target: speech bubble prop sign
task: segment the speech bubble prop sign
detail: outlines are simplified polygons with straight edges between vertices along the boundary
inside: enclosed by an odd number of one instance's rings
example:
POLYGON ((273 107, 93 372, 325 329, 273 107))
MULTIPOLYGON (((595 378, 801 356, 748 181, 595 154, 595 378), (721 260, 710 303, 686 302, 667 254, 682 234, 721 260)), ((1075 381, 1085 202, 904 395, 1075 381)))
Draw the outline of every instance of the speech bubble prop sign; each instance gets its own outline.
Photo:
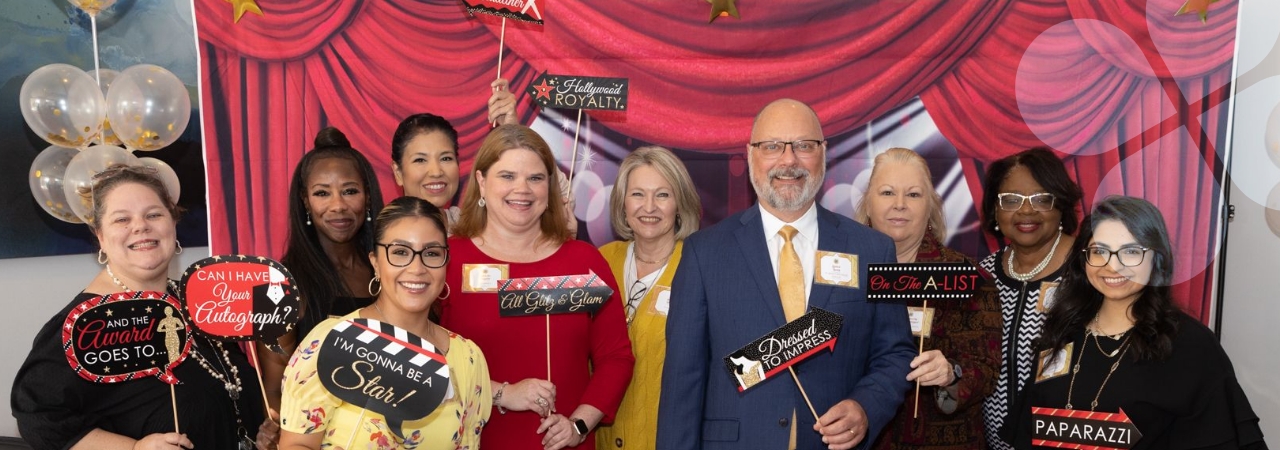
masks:
POLYGON ((580 313, 594 313, 600 309, 614 291, 593 272, 587 274, 543 277, 535 277, 499 280, 499 302, 500 316, 505 317, 553 314, 580 313))
POLYGON ((317 363, 317 373, 325 389, 338 398, 384 416, 390 429, 403 439, 402 422, 425 418, 446 399, 454 395, 446 360, 429 342, 400 328, 373 319, 357 318, 339 322, 327 336, 319 351, 317 363))
POLYGON ((463 0, 467 12, 472 15, 479 13, 488 14, 511 19, 544 25, 543 17, 537 0, 463 0))
POLYGON ((181 313, 181 306, 166 293, 150 291, 136 291, 95 297, 85 301, 73 308, 64 321, 62 339, 64 352, 72 369, 81 377, 94 383, 116 383, 154 375, 166 383, 175 385, 178 381, 172 374, 173 368, 183 361, 190 349, 190 330, 181 313))
POLYGON ((623 111, 627 110, 629 80, 625 78, 609 78, 566 75, 553 75, 544 73, 534 80, 526 90, 541 107, 568 109, 618 110, 623 111))
POLYGON ((1121 408, 1118 413, 1100 412, 1033 407, 1033 429, 1032 446, 1093 450, 1127 449, 1132 448, 1143 436, 1121 408))
POLYGON ((182 276, 180 289, 188 316, 196 329, 205 334, 226 340, 259 340, 274 346, 276 339, 292 329, 299 316, 300 299, 296 283, 288 270, 278 262, 261 256, 225 255, 203 259, 189 266, 182 276))
POLYGON ((741 392, 767 379, 823 349, 833 350, 843 321, 841 315, 814 307, 806 314, 776 329, 725 357, 724 362, 728 371, 737 381, 741 392))
POLYGON ((977 268, 971 264, 964 262, 957 263, 911 263, 889 264, 869 264, 868 269, 869 282, 867 297, 868 301, 917 305, 923 301, 962 300, 972 297, 978 290, 982 282, 982 278, 977 268))

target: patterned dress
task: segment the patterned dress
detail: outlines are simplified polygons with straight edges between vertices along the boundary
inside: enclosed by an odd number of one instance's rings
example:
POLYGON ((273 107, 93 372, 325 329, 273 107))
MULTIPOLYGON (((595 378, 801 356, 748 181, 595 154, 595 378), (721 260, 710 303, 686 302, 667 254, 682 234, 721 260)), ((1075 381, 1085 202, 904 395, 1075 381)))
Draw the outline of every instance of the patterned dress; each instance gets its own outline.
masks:
POLYGON ((280 413, 282 430, 300 434, 324 433, 321 450, 371 449, 381 450, 398 449, 438 449, 473 450, 479 448, 481 430, 487 422, 492 408, 490 381, 485 357, 477 345, 451 332, 449 350, 446 356, 454 393, 424 419, 403 422, 404 438, 399 437, 390 428, 382 415, 342 401, 328 392, 323 386, 317 373, 317 363, 321 345, 334 326, 343 320, 360 317, 357 311, 340 318, 327 320, 319 324, 298 347, 285 370, 282 386, 283 393, 280 413))
POLYGON ((1029 381, 1036 363, 1034 347, 1043 330, 1046 306, 1052 305, 1054 291, 1065 270, 1065 263, 1056 271, 1037 280, 1024 282, 1013 279, 1005 271, 1003 254, 1009 250, 1006 248, 983 259, 979 265, 982 269, 994 275, 994 281, 998 291, 1003 322, 1000 369, 994 392, 984 401, 984 411, 987 440, 990 447, 997 450, 1010 450, 1014 447, 1000 437, 1000 429, 1008 420, 1013 403, 1029 381), (1041 305, 1041 297, 1044 293, 1047 304, 1041 305))

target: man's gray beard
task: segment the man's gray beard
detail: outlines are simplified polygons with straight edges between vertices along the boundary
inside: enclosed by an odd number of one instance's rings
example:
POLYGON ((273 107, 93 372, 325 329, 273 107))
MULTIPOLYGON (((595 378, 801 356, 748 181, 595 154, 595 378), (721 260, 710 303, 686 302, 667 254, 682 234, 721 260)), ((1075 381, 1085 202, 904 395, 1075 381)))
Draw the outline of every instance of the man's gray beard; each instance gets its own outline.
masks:
MULTIPOLYGON (((767 173, 763 182, 755 177, 749 166, 750 180, 760 200, 774 209, 779 211, 790 212, 798 211, 815 199, 822 182, 822 177, 816 177, 804 168, 797 166, 782 168, 774 168, 767 173), (793 176, 804 175, 806 182, 798 194, 789 196, 772 186, 768 181, 773 177, 780 176, 793 176)), ((788 187, 784 190, 791 191, 795 188, 788 187)), ((825 173, 825 164, 822 171, 825 173)))

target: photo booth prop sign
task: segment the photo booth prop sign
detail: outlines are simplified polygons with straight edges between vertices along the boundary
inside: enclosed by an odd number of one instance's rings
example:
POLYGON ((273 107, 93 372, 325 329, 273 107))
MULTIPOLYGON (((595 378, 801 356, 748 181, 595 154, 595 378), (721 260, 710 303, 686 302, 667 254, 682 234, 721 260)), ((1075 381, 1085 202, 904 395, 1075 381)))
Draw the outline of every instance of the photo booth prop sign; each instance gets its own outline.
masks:
POLYGON ((741 392, 771 377, 823 349, 833 350, 844 319, 838 314, 814 307, 808 313, 765 335, 724 358, 726 369, 737 381, 741 392))
POLYGON ((1131 449, 1143 436, 1122 409, 1117 413, 1032 407, 1033 425, 1032 445, 1037 446, 1091 450, 1118 449, 1131 449))
POLYGON ((500 313, 501 317, 575 313, 594 313, 600 309, 614 291, 593 272, 587 274, 499 280, 498 294, 500 313))
POLYGON ((395 326, 372 319, 356 318, 340 322, 328 334, 319 351, 317 363, 317 375, 325 389, 340 399, 384 416, 390 429, 403 439, 402 422, 424 419, 446 399, 454 395, 446 360, 428 341, 395 326))
POLYGON ((534 80, 526 91, 540 105, 545 108, 608 110, 624 111, 627 109, 629 80, 625 78, 610 78, 567 75, 553 75, 545 73, 534 80))
POLYGON ((166 293, 150 291, 137 291, 95 297, 85 301, 73 308, 64 321, 62 337, 65 354, 73 370, 84 379, 97 383, 116 383, 154 375, 164 382, 172 385, 179 381, 172 375, 172 369, 184 360, 191 347, 189 328, 181 313, 181 306, 166 293))
POLYGON ((180 289, 188 316, 197 331, 226 340, 258 340, 274 347, 276 339, 288 332, 298 320, 300 303, 299 294, 295 281, 288 270, 278 262, 264 257, 239 255, 221 255, 200 260, 188 267, 181 278, 180 289))
POLYGON ((891 264, 868 264, 869 281, 867 297, 868 301, 906 304, 915 306, 926 300, 963 300, 972 297, 978 290, 982 282, 982 278, 977 268, 968 263, 913 263, 891 264))
POLYGON ((538 0, 463 0, 467 12, 472 15, 479 13, 488 14, 511 19, 544 25, 543 17, 538 0))

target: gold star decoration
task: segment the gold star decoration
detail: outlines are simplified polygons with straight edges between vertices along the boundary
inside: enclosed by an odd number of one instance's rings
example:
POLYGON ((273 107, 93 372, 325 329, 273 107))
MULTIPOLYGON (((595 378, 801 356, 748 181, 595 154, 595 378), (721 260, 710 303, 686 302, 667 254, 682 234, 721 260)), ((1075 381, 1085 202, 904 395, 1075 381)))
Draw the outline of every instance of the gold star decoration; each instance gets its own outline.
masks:
POLYGON ((1207 22, 1208 9, 1212 3, 1218 2, 1220 0, 1187 0, 1177 12, 1175 12, 1175 16, 1193 12, 1197 12, 1202 23, 1207 22))
POLYGON ((255 1, 256 0, 226 0, 233 5, 234 11, 234 22, 238 23, 239 21, 246 12, 251 12, 260 16, 260 17, 264 16, 262 11, 255 1))
POLYGON ((110 373, 111 371, 110 367, 104 367, 104 373, 110 373))
POLYGON ((109 309, 107 310, 106 311, 106 316, 111 317, 113 316, 113 311, 109 309))
POLYGON ((152 307, 149 306, 145 308, 145 310, 147 313, 151 313, 152 311, 152 307))
POLYGON ((730 16, 741 19, 734 2, 737 0, 706 0, 712 5, 709 23, 713 22, 720 17, 730 16))

